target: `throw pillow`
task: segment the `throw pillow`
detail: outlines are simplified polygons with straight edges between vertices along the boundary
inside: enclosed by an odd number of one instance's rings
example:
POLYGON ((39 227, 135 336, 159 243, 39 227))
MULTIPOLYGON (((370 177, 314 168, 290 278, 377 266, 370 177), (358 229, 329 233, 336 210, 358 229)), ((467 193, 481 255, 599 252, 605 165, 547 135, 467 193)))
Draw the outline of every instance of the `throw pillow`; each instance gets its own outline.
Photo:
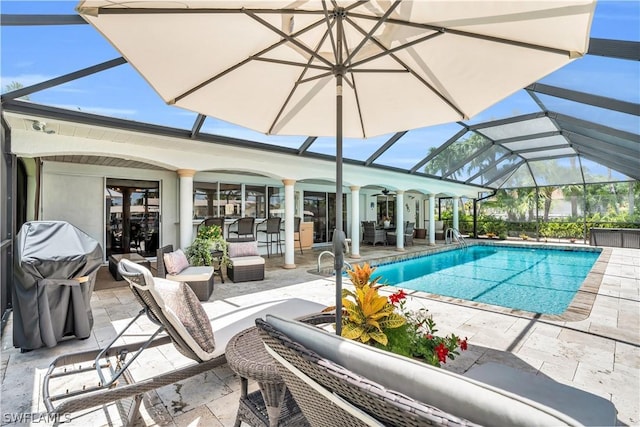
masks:
POLYGON ((230 258, 252 256, 257 256, 258 254, 257 242, 252 241, 250 242, 235 242, 229 243, 228 254, 230 258))
POLYGON ((167 273, 173 275, 179 274, 183 270, 189 266, 189 263, 187 257, 181 249, 176 250, 176 251, 164 254, 163 258, 164 260, 165 268, 167 273))
POLYGON ((177 330, 185 341, 202 360, 207 360, 215 349, 214 335, 212 329, 208 316, 193 290, 187 284, 180 282, 177 287, 173 285, 167 286, 165 281, 160 281, 156 279, 156 289, 160 294, 164 305, 163 309, 165 312, 169 321, 175 325, 176 320, 182 325, 188 334, 186 336, 180 332, 179 327, 177 330), (191 339, 195 342, 202 351, 193 347, 191 339))

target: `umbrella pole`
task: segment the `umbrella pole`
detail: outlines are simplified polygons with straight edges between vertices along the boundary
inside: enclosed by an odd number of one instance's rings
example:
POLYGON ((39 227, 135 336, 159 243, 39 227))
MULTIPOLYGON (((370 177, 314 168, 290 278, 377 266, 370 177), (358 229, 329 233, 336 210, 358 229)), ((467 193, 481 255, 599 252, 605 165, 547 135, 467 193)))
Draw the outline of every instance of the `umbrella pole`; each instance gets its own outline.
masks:
POLYGON ((332 240, 333 244, 335 277, 336 281, 336 334, 341 336, 342 300, 342 268, 344 260, 344 252, 343 248, 344 239, 342 213, 343 206, 342 195, 342 95, 341 91, 342 87, 342 76, 337 74, 337 122, 336 145, 336 227, 334 231, 332 240))
POLYGON ((336 38, 337 63, 336 72, 336 227, 334 231, 332 240, 333 244, 335 277, 336 283, 335 295, 336 301, 336 334, 340 336, 342 329, 342 270, 344 259, 344 240, 342 210, 343 212, 342 189, 342 132, 343 98, 342 94, 343 76, 342 37, 343 39, 342 14, 337 12, 336 38))

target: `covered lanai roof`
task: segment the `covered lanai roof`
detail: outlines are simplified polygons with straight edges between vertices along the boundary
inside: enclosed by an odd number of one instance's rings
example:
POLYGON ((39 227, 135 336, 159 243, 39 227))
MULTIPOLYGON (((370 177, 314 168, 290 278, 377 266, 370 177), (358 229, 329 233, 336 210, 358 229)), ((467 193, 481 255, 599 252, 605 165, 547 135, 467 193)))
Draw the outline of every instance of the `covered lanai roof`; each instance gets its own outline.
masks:
MULTIPOLYGON (((640 3, 603 1, 597 5, 592 27, 589 51, 586 56, 526 87, 467 121, 415 129, 363 140, 347 139, 344 143, 345 163, 470 184, 490 189, 640 180, 640 3)), ((15 124, 16 117, 43 118, 31 124, 35 131, 56 132, 53 127, 46 128, 46 121, 74 122, 267 150, 302 156, 332 159, 334 151, 333 139, 309 135, 294 137, 268 136, 210 117, 164 105, 162 101, 126 60, 74 11, 75 2, 2 2, 2 110, 14 113, 8 123, 15 124)))

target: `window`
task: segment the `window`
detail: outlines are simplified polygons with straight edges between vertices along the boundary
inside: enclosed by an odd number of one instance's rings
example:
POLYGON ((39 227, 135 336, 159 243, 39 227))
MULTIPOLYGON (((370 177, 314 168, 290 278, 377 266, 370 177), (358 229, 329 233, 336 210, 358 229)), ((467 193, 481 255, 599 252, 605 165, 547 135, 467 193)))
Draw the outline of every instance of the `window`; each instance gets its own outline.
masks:
POLYGON ((266 218, 266 186, 254 186, 246 185, 244 193, 245 207, 244 216, 259 218, 266 218))
POLYGON ((194 213, 194 219, 203 219, 209 217, 216 217, 224 214, 224 206, 221 210, 218 198, 218 183, 195 183, 194 185, 194 201, 193 205, 194 213))

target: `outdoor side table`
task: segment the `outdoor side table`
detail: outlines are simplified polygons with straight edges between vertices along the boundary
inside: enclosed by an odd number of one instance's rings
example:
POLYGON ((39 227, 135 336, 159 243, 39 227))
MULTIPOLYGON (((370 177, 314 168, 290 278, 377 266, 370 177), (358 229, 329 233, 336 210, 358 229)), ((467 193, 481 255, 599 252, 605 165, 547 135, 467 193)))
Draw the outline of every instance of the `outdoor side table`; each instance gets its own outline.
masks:
POLYGON ((212 265, 214 268, 214 275, 218 275, 221 279, 221 283, 224 283, 224 279, 222 271, 222 262, 223 252, 218 250, 213 250, 211 251, 212 261, 212 265))
POLYGON ((123 280, 122 276, 118 272, 118 264, 121 259, 127 259, 130 261, 143 266, 150 270, 150 263, 148 260, 137 253, 128 253, 126 254, 114 254, 109 257, 109 270, 112 275, 116 281, 121 281, 123 280))
POLYGON ((265 349, 256 327, 252 327, 237 334, 228 343, 225 353, 229 367, 241 377, 241 394, 235 426, 239 427, 242 421, 254 426, 309 426, 307 422, 289 391, 287 389, 278 371, 278 363, 269 355, 265 349), (256 380, 259 386, 259 390, 248 394, 248 379, 256 380))

